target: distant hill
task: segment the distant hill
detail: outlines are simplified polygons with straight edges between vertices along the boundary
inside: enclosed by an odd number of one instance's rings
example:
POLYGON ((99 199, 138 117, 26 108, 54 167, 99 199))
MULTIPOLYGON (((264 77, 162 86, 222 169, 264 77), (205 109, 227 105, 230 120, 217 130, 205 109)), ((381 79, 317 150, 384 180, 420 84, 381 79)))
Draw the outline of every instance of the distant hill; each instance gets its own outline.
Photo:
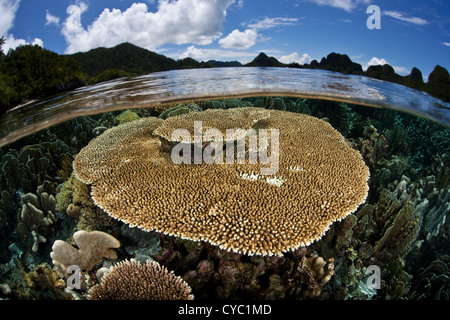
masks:
POLYGON ((366 76, 382 80, 390 81, 391 82, 400 83, 404 82, 403 77, 395 73, 395 71, 392 66, 391 67, 388 63, 383 65, 375 65, 369 66, 365 73, 366 76))
POLYGON ((319 61, 314 60, 307 64, 301 65, 297 63, 284 64, 262 52, 249 63, 243 65, 237 61, 230 61, 226 62, 213 60, 199 62, 191 58, 176 60, 129 43, 123 43, 111 48, 97 48, 86 52, 82 52, 69 55, 59 55, 37 46, 26 45, 17 47, 6 54, 2 52, 2 42, 0 42, 0 100, 0 114, 14 106, 36 98, 44 98, 51 94, 85 85, 127 76, 141 75, 159 71, 194 68, 229 67, 249 67, 253 66, 298 68, 309 69, 320 69, 350 74, 361 75, 400 84, 427 92, 432 95, 450 103, 450 76, 447 70, 438 64, 428 77, 428 82, 424 83, 421 71, 414 67, 410 74, 405 76, 398 75, 390 64, 370 66, 365 72, 360 64, 354 62, 346 55, 333 52, 319 61))
POLYGON ((208 60, 207 63, 213 67, 241 67, 242 65, 240 62, 236 61, 226 61, 226 62, 214 60, 208 60))
POLYGON ((286 67, 286 65, 278 61, 276 58, 267 56, 265 53, 261 52, 254 60, 249 63, 243 65, 247 67, 251 66, 270 67, 286 67))
POLYGON ((439 97, 446 101, 450 101, 450 76, 447 70, 439 65, 437 65, 434 69, 429 75, 427 84, 425 86, 424 90, 434 96, 439 97))
POLYGON ((87 74, 91 78, 91 82, 98 82, 102 80, 110 80, 101 78, 105 77, 108 78, 113 78, 117 76, 132 75, 138 75, 147 74, 153 72, 164 71, 178 69, 194 68, 211 67, 206 63, 201 63, 191 58, 187 58, 177 61, 173 59, 134 45, 130 43, 123 43, 111 48, 105 48, 101 47, 88 51, 67 55, 78 62, 83 72, 87 74))
POLYGON ((99 82, 127 75, 140 75, 158 71, 163 71, 176 69, 222 67, 250 67, 254 66, 267 67, 282 67, 326 70, 348 74, 360 75, 401 84, 409 87, 425 91, 446 101, 450 101, 450 77, 448 71, 444 68, 437 66, 430 75, 428 83, 424 83, 421 71, 416 68, 412 69, 410 75, 400 76, 389 64, 370 66, 365 72, 360 64, 353 62, 347 55, 333 52, 324 57, 320 61, 314 60, 310 63, 301 65, 297 63, 285 64, 261 52, 250 62, 244 65, 237 61, 228 61, 228 62, 213 60, 199 62, 191 58, 187 58, 180 60, 175 60, 129 43, 124 43, 111 48, 101 48, 93 49, 87 52, 68 55, 78 62, 83 72, 89 76, 89 82, 99 82))
POLYGON ((338 54, 333 52, 329 54, 326 58, 322 58, 319 64, 319 68, 331 71, 341 72, 341 73, 361 75, 363 74, 363 70, 361 65, 357 63, 351 61, 351 60, 347 55, 343 54, 338 54))

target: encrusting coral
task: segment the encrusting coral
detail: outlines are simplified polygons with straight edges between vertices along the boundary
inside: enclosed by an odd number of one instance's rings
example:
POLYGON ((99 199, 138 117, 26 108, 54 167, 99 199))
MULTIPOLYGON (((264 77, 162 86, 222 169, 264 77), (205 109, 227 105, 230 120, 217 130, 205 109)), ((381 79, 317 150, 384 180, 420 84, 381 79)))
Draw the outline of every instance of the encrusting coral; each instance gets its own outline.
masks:
POLYGON ((111 268, 110 272, 104 275, 100 284, 96 285, 89 290, 88 294, 89 300, 193 300, 194 296, 191 293, 191 289, 187 283, 181 278, 176 276, 166 268, 155 261, 147 260, 145 264, 142 264, 133 259, 120 262, 111 268))
POLYGON ((114 249, 120 247, 120 242, 112 236, 106 233, 99 231, 95 231, 87 232, 82 230, 74 233, 73 238, 78 248, 78 249, 67 243, 61 240, 56 240, 52 247, 52 251, 50 254, 53 264, 59 266, 65 271, 71 264, 77 266, 83 270, 91 270, 93 266, 104 258, 111 259, 117 259, 117 255, 114 249))
MULTIPOLYGON (((144 118, 109 129, 92 141, 74 159, 74 170, 78 178, 88 184, 92 184, 92 197, 95 203, 111 216, 133 226, 197 241, 206 241, 225 250, 252 255, 281 255, 285 252, 307 245, 323 236, 333 222, 338 221, 355 211, 367 196, 369 171, 360 154, 348 146, 342 136, 326 122, 310 116, 275 110, 269 111, 255 108, 217 110, 225 114, 218 118, 215 113, 194 112, 168 118, 168 128, 184 128, 179 125, 189 118, 187 130, 192 132, 192 123, 194 119, 203 120, 203 129, 216 127, 220 130, 232 125, 235 129, 237 125, 232 120, 225 126, 226 112, 232 117, 248 112, 245 127, 257 126, 258 130, 279 130, 279 169, 276 175, 262 176, 258 175, 267 164, 261 163, 253 164, 247 160, 242 164, 174 164, 159 137, 153 134, 155 130, 167 137, 171 130, 165 130, 166 124, 161 118, 144 118)), ((270 143, 267 152, 274 146, 270 143)))
POLYGON ((130 110, 126 110, 116 117, 116 118, 119 122, 121 124, 128 122, 133 121, 139 118, 139 116, 134 112, 130 110))

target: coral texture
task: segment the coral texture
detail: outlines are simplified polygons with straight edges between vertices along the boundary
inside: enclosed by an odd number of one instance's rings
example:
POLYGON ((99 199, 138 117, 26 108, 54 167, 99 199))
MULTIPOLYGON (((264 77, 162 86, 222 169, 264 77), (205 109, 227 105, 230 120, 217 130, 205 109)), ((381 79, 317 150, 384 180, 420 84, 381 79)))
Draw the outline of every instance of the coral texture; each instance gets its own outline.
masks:
MULTIPOLYGON (((32 193, 29 193, 21 195, 22 208, 20 215, 21 220, 25 225, 33 238, 32 252, 38 251, 39 243, 44 243, 48 240, 41 233, 44 229, 57 221, 55 214, 56 208, 56 201, 54 196, 44 191, 44 184, 37 188, 36 194, 32 193)), ((23 226, 20 230, 24 231, 23 226)))
MULTIPOLYGON (((225 138, 226 136, 226 129, 243 129, 245 135, 246 133, 244 130, 251 129, 259 120, 267 119, 270 115, 270 111, 261 108, 247 107, 248 108, 225 109, 209 109, 202 112, 193 112, 171 117, 164 121, 162 125, 155 129, 154 134, 162 137, 170 141, 181 141, 183 140, 173 139, 172 135, 174 131, 182 128, 188 130, 191 136, 191 141, 196 143, 201 136, 203 142, 202 132, 194 132, 194 121, 202 121, 202 129, 205 131, 209 129, 218 129, 225 138)), ((240 136, 232 139, 235 140, 244 136, 240 136)))
MULTIPOLYGON (((275 163, 280 166, 277 174, 266 177, 258 174, 268 165, 260 162, 254 165, 246 159, 245 163, 215 165, 205 164, 174 164, 158 138, 152 135, 153 130, 161 128, 162 119, 144 118, 111 129, 92 141, 77 156, 74 162, 75 173, 83 181, 92 185, 92 197, 95 203, 114 218, 134 226, 197 241, 206 241, 225 250, 252 255, 281 255, 285 252, 306 245, 322 237, 332 223, 342 219, 357 209, 367 196, 369 171, 360 154, 348 146, 341 135, 327 123, 310 116, 275 110, 270 111, 270 117, 259 123, 253 116, 265 117, 266 110, 260 114, 253 109, 239 112, 233 109, 219 111, 229 113, 231 119, 243 112, 250 112, 245 125, 255 124, 265 128, 279 130, 279 158, 275 163)), ((206 127, 217 127, 225 129, 223 117, 209 117, 201 113, 189 113, 178 117, 197 116, 210 119, 206 127)), ((181 124, 175 116, 166 120, 181 124)), ((269 144, 268 152, 274 145, 269 144)))
POLYGON ((89 232, 83 231, 78 231, 73 234, 73 238, 79 249, 77 249, 69 244, 61 240, 56 240, 52 247, 52 251, 50 254, 53 264, 59 266, 65 271, 69 265, 74 265, 83 270, 91 270, 93 266, 104 258, 111 259, 116 259, 117 255, 114 248, 120 248, 120 243, 117 239, 110 235, 100 231, 93 231, 89 232))
POLYGON ((89 290, 88 296, 90 300, 193 300, 194 297, 188 284, 181 278, 176 276, 166 268, 157 262, 148 259, 144 265, 132 259, 123 261, 112 267, 110 272, 102 277, 100 284, 96 285, 89 290))

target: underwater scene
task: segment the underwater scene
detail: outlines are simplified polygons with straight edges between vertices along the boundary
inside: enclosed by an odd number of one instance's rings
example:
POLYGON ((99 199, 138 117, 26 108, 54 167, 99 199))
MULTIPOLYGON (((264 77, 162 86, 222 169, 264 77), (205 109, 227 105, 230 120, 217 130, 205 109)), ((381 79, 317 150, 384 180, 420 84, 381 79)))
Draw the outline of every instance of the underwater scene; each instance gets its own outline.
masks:
MULTIPOLYGON (((182 300, 448 300, 450 295, 450 144, 450 129, 448 125, 448 104, 443 103, 437 113, 413 112, 394 105, 390 109, 350 103, 352 94, 334 100, 322 92, 301 96, 294 90, 285 95, 266 94, 262 91, 251 91, 245 96, 208 99, 204 94, 169 103, 140 104, 142 97, 123 104, 109 102, 108 97, 122 84, 88 87, 84 90, 95 96, 96 90, 105 90, 83 106, 94 106, 89 112, 72 114, 3 143, 0 152, 0 300, 109 300, 116 299, 149 300, 169 299, 182 300), (108 108, 93 108, 103 102, 108 108)), ((35 105, 41 112, 65 103, 64 96, 35 105)), ((344 93, 347 82, 339 78, 334 89, 344 93)), ((158 88, 146 86, 150 92, 158 92, 158 88)), ((77 104, 76 96, 67 100, 77 104)), ((25 126, 34 122, 29 117, 25 126)))

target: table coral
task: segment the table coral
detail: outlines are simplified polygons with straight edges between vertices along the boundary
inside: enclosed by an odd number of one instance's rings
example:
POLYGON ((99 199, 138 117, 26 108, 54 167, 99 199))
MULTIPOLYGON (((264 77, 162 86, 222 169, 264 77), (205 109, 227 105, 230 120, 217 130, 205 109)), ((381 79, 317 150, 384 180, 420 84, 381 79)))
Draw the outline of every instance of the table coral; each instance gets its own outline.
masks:
POLYGON ((369 171, 360 154, 348 146, 342 136, 327 123, 310 116, 275 110, 268 111, 255 108, 240 108, 220 110, 221 118, 213 112, 195 112, 169 118, 165 121, 157 118, 144 118, 109 129, 92 141, 75 158, 74 167, 77 177, 84 182, 92 185, 92 197, 96 204, 114 218, 146 230, 154 230, 186 239, 207 241, 226 250, 252 255, 280 255, 321 238, 333 222, 340 220, 357 209, 367 196, 369 171), (175 128, 188 119, 190 125, 194 119, 207 120, 207 127, 217 127, 226 129, 226 111, 230 117, 231 124, 238 114, 240 121, 245 121, 247 126, 258 125, 258 129, 276 129, 280 131, 279 172, 268 180, 260 178, 257 174, 265 164, 227 164, 212 166, 205 163, 194 165, 183 164, 177 165, 172 162, 160 136, 169 137, 171 132, 160 128, 175 128), (247 113, 248 117, 241 119, 242 113, 247 113), (153 133, 157 129, 159 137, 153 133), (248 175, 257 179, 247 179, 248 175))

